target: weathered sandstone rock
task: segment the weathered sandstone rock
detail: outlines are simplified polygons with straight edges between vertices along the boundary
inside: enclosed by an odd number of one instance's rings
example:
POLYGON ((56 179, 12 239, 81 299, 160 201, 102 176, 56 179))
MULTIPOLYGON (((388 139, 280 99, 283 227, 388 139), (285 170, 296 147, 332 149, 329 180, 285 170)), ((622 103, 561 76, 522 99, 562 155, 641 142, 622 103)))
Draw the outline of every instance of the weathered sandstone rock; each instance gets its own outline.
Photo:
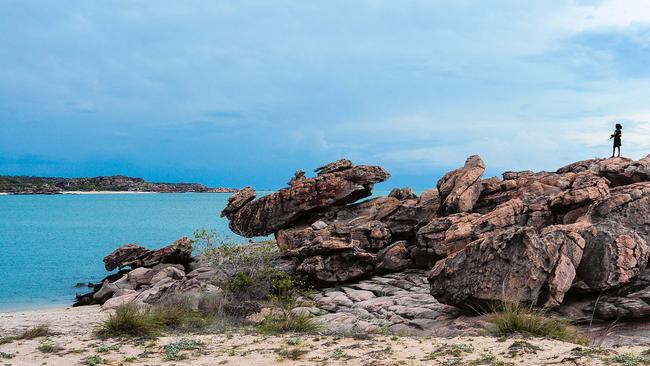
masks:
POLYGON ((478 199, 482 189, 481 181, 480 179, 485 170, 485 166, 481 158, 477 155, 472 155, 466 161, 464 167, 448 173, 438 181, 437 186, 442 201, 441 210, 446 214, 451 214, 461 212, 470 212, 478 199))
POLYGON ((557 307, 562 301, 564 293, 568 291, 575 276, 575 269, 580 262, 584 245, 584 241, 572 226, 552 226, 540 232, 530 227, 511 228, 470 243, 461 250, 436 263, 429 277, 432 295, 439 301, 443 303, 466 308, 483 308, 487 305, 506 299, 551 307, 557 307))
POLYGON ((165 263, 179 264, 186 265, 191 259, 191 255, 192 247, 191 242, 187 237, 183 237, 175 242, 163 248, 154 250, 149 250, 134 244, 128 244, 119 248, 104 258, 105 268, 110 271, 116 268, 121 268, 130 267, 133 269, 140 267, 152 267, 158 264, 165 263))
POLYGON ((317 177, 298 180, 291 186, 269 195, 241 204, 251 197, 251 193, 242 193, 243 197, 234 198, 221 214, 230 220, 230 228, 238 234, 248 237, 271 234, 295 224, 306 217, 315 210, 347 204, 370 195, 374 184, 385 180, 390 176, 382 167, 370 166, 354 166, 348 161, 339 161, 321 168, 317 177))

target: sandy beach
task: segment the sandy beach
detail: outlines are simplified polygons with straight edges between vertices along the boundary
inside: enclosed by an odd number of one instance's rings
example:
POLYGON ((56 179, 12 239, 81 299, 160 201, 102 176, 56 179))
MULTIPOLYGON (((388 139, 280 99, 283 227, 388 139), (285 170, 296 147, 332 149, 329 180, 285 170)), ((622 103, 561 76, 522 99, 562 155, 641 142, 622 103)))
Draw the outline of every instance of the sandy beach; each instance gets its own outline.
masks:
POLYGON ((308 334, 262 335, 248 328, 210 334, 188 334, 168 335, 156 338, 110 339, 99 339, 94 332, 98 324, 109 315, 97 306, 19 311, 0 313, 0 337, 15 335, 32 327, 43 324, 49 325, 52 335, 0 344, 0 354, 5 365, 60 365, 89 364, 99 361, 103 364, 120 365, 170 364, 185 365, 268 365, 272 364, 293 365, 522 365, 607 365, 615 355, 630 354, 638 355, 647 349, 641 346, 626 346, 613 349, 580 347, 574 344, 558 341, 517 337, 502 339, 489 336, 443 338, 388 335, 370 335, 355 338, 343 336, 308 334), (182 342, 195 345, 196 350, 189 350, 170 356, 170 346, 182 342))

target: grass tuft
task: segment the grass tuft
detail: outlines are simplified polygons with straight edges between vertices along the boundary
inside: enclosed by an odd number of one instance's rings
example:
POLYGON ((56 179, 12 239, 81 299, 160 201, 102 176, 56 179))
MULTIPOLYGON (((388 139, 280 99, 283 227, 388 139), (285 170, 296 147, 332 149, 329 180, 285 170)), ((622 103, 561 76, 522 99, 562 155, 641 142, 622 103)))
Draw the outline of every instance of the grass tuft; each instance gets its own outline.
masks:
POLYGON ((44 324, 40 324, 28 329, 21 333, 17 338, 20 339, 33 339, 41 337, 49 336, 54 334, 50 329, 48 325, 44 324))
POLYGON ((110 315, 108 319, 101 323, 98 333, 101 336, 117 337, 126 336, 132 337, 149 336, 155 335, 161 330, 163 325, 158 317, 153 317, 148 309, 141 308, 134 304, 128 303, 119 306, 114 313, 110 315))
POLYGON ((303 348, 299 347, 284 347, 275 351, 282 358, 284 358, 292 360, 299 360, 303 357, 302 356, 308 353, 309 353, 309 351, 303 348))
POLYGON ((131 303, 120 305, 113 314, 101 324, 98 332, 99 336, 118 337, 127 337, 155 336, 166 330, 199 331, 209 326, 217 319, 214 314, 194 310, 192 299, 182 296, 180 297, 172 298, 150 307, 141 307, 131 303))
POLYGON ((520 303, 512 302, 505 302, 501 307, 493 309, 491 319, 496 327, 494 331, 497 336, 504 337, 520 333, 540 337, 564 341, 582 345, 586 345, 589 342, 586 336, 566 320, 548 316, 545 311, 525 306, 520 303))
POLYGON ((320 329, 320 325, 315 322, 310 316, 289 314, 285 314, 281 315, 275 315, 269 316, 258 325, 258 329, 261 333, 266 334, 300 333, 315 333, 320 329))

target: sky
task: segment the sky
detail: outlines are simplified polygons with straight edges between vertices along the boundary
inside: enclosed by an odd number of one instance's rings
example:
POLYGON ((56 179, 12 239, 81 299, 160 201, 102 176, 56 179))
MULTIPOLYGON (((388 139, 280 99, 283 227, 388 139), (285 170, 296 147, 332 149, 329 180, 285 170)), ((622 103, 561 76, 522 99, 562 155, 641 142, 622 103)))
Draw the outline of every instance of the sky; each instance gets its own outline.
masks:
POLYGON ((468 155, 479 154, 487 165, 487 176, 510 170, 554 170, 572 161, 610 156, 613 124, 623 123, 623 155, 637 159, 650 153, 650 4, 644 0, 590 1, 450 1, 338 0, 316 1, 273 0, 245 1, 54 1, 4 0, 0 2, 0 174, 68 177, 124 174, 156 181, 193 181, 214 186, 272 188, 284 187, 297 168, 308 172, 328 162, 345 157, 357 164, 383 165, 393 176, 383 187, 409 186, 418 189, 432 187, 444 172, 461 166, 468 155))

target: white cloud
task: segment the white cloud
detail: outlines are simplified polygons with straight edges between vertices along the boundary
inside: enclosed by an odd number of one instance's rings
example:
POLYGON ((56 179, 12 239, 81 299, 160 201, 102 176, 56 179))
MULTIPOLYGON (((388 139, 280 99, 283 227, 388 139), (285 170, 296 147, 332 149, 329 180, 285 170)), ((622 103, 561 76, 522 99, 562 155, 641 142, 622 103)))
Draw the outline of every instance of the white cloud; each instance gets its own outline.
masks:
POLYGON ((650 1, 644 0, 607 0, 594 5, 581 5, 574 3, 570 5, 566 12, 563 12, 558 18, 560 26, 575 32, 580 32, 592 30, 611 28, 624 28, 640 24, 646 24, 650 23, 650 1))

